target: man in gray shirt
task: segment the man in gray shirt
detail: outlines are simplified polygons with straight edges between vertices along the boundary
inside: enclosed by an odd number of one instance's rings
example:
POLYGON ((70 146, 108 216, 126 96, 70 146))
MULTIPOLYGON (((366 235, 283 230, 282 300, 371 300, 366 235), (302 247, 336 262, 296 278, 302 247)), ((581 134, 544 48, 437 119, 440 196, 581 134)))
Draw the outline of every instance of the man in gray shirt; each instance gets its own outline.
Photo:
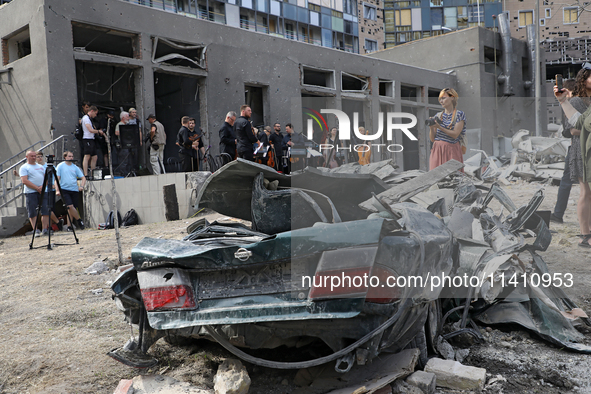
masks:
POLYGON ((164 150, 166 142, 166 135, 164 127, 158 120, 157 122, 155 115, 150 114, 147 119, 151 125, 150 132, 150 139, 151 143, 150 152, 150 161, 154 174, 158 175, 165 172, 164 167, 164 150))

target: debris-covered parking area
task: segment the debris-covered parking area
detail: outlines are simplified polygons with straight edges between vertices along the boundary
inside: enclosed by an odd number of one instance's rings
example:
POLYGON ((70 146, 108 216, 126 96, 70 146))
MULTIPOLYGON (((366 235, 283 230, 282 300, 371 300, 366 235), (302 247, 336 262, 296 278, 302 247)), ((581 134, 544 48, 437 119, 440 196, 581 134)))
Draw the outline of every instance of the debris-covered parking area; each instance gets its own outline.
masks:
MULTIPOLYGON (((106 233, 84 232, 81 244, 67 253, 69 261, 58 259, 56 251, 63 251, 65 247, 50 252, 39 248, 33 260, 25 239, 7 239, 1 246, 3 275, 0 304, 3 330, 0 334, 3 342, 0 383, 6 392, 65 392, 112 393, 119 379, 136 375, 137 371, 119 365, 103 355, 128 340, 129 331, 110 299, 109 282, 117 276, 112 272, 87 276, 83 271, 95 261, 110 256, 105 250, 115 250, 114 243, 106 233), (91 291, 103 288, 103 293, 91 291)), ((589 356, 561 350, 512 325, 504 325, 488 330, 481 326, 484 343, 471 345, 462 363, 487 369, 486 386, 490 392, 544 392, 548 393, 585 392, 589 390, 589 356)), ((205 342, 177 347, 160 340, 149 351, 161 363, 147 371, 183 380, 205 389, 213 387, 213 377, 224 358, 235 358, 213 343, 205 342)), ((550 225, 555 232, 547 252, 539 252, 552 272, 571 273, 575 276, 575 287, 565 289, 567 295, 585 311, 590 312, 589 290, 591 281, 589 270, 591 261, 585 252, 576 246, 578 230, 573 204, 567 210, 565 225, 550 225)), ((250 392, 277 393, 303 391, 296 383, 302 383, 299 371, 278 371, 246 364, 252 383, 250 392)), ((147 234, 153 237, 180 239, 185 235, 186 222, 180 222, 124 229, 124 248, 127 253, 147 234)), ((520 182, 504 188, 517 206, 526 205, 540 185, 520 182)), ((553 206, 557 187, 549 186, 539 209, 548 210, 553 206)), ((582 326, 585 337, 581 343, 588 343, 589 332, 582 326)), ((493 201, 490 206, 498 213, 502 207, 493 201)), ((577 199, 578 190, 574 187, 570 199, 577 199)), ((460 342, 453 352, 466 345, 460 342)))
MULTIPOLYGON (((145 238, 132 250, 133 267, 121 275, 112 286, 119 309, 140 329, 137 339, 110 353, 113 358, 131 366, 151 366, 157 362, 148 352, 159 337, 210 338, 244 361, 263 367, 304 370, 333 362, 335 372, 352 376, 373 369, 379 370, 377 358, 381 353, 397 353, 406 347, 417 350, 417 360, 410 356, 406 370, 418 366, 436 374, 438 386, 455 389, 483 389, 486 382, 485 369, 466 370, 467 381, 456 382, 457 376, 446 376, 466 357, 472 344, 484 342, 481 326, 520 326, 551 343, 574 352, 591 354, 584 335, 574 326, 591 326, 588 316, 562 289, 575 287, 574 274, 551 272, 539 252, 545 252, 552 241, 548 220, 539 209, 544 197, 544 189, 536 190, 528 202, 518 207, 497 183, 487 186, 458 172, 462 165, 452 160, 427 173, 397 174, 389 161, 322 171, 307 169, 289 178, 256 164, 238 160, 223 167, 202 183, 194 204, 251 222, 252 230, 204 221, 196 222, 183 242, 145 238), (258 357, 240 349, 285 349, 290 353, 319 342, 330 348, 309 360, 294 362, 258 357), (375 285, 350 285, 362 276, 377 280, 375 285), (495 199, 502 207, 496 212, 491 205, 495 199), (352 190, 349 194, 339 191, 345 184, 352 190), (363 182, 371 191, 354 186, 363 182), (350 220, 342 220, 339 211, 347 214, 350 220), (315 278, 305 285, 305 276, 315 278)), ((387 376, 362 375, 335 386, 342 391, 377 390, 406 374, 386 378, 394 371, 383 371, 387 376), (370 389, 364 380, 382 381, 370 389)), ((302 386, 309 389, 330 377, 322 375, 302 386)))

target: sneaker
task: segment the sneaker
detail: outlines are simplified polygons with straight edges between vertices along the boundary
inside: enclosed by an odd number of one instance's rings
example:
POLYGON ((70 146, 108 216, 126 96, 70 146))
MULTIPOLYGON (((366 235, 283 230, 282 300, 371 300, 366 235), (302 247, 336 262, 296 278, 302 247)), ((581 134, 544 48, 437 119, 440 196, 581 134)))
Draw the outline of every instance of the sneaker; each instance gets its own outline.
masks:
POLYGON ((44 229, 41 234, 41 236, 47 236, 48 234, 53 235, 53 230, 48 229, 44 229))
POLYGON ((67 226, 67 232, 73 232, 74 231, 72 226, 67 226))
POLYGON ((551 213, 550 220, 551 221, 558 223, 563 223, 563 219, 558 217, 553 214, 555 213, 551 213))
POLYGON ((76 222, 77 228, 81 229, 79 230, 84 230, 85 228, 83 221, 80 219, 79 218, 76 222))
POLYGON ((38 228, 35 233, 35 237, 39 237, 43 234, 42 233, 38 228))
POLYGON ((64 220, 60 218, 58 223, 57 224, 58 229, 59 231, 63 231, 64 221, 64 220))

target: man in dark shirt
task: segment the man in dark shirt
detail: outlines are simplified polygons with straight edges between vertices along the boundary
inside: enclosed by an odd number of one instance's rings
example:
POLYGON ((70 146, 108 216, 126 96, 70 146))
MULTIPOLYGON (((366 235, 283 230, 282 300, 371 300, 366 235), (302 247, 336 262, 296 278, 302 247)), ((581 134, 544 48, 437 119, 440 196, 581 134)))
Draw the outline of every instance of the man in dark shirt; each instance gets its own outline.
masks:
POLYGON ((182 165, 182 172, 190 172, 197 171, 198 169, 197 150, 193 148, 193 144, 197 139, 198 137, 196 132, 189 129, 190 118, 186 116, 181 119, 182 126, 177 135, 177 145, 179 145, 179 155, 182 165))
POLYGON ((195 133, 192 144, 192 148, 195 152, 195 156, 196 164, 194 165, 195 171, 205 171, 205 163, 207 159, 203 140, 204 136, 204 131, 200 128, 196 130, 196 122, 195 118, 189 118, 188 128, 191 133, 195 133))
POLYGON ((252 113, 250 106, 246 105, 242 105, 240 109, 241 116, 238 118, 234 124, 234 130, 237 141, 237 149, 239 157, 250 161, 254 161, 253 150, 253 144, 258 142, 256 135, 256 129, 253 128, 249 120, 252 113))
POLYGON ((292 126, 289 122, 286 126, 286 134, 283 138, 282 143, 282 147, 284 160, 282 161, 283 165, 283 172, 286 174, 290 174, 291 170, 291 164, 289 150, 295 144, 292 142, 292 138, 293 130, 292 126))
POLYGON ((236 114, 233 110, 227 113, 226 118, 224 123, 219 131, 220 141, 219 147, 220 151, 220 154, 225 153, 231 156, 231 160, 234 160, 236 156, 236 135, 235 137, 233 126, 236 120, 236 114))
POLYGON ((177 133, 176 145, 180 148, 182 148, 182 144, 183 142, 181 139, 185 129, 187 129, 189 118, 188 116, 183 116, 181 119, 181 127, 177 133))
POLYGON ((282 145, 283 136, 281 133, 281 128, 280 123, 274 123, 274 130, 269 137, 269 141, 274 148, 275 156, 275 168, 278 172, 282 170, 282 154, 283 156, 282 145))
POLYGON ((268 153, 271 149, 269 141, 269 137, 271 133, 271 126, 265 126, 262 130, 258 132, 257 137, 260 147, 258 151, 257 160, 260 160, 261 163, 268 165, 269 153, 268 153))
MULTIPOLYGON (((292 125, 289 122, 286 126, 286 131, 287 133, 283 139, 282 143, 282 147, 284 152, 284 156, 290 156, 283 164, 284 173, 288 175, 291 171, 291 155, 286 152, 291 148, 296 148, 305 149, 306 140, 302 135, 293 131, 292 125)), ((301 170, 305 164, 302 157, 298 158, 294 158, 294 162, 300 163, 298 166, 301 170)))
POLYGON ((269 142, 269 137, 271 133, 271 129, 270 126, 265 126, 262 130, 258 132, 257 137, 257 138, 262 145, 266 147, 270 145, 269 142))
POLYGON ((292 125, 290 123, 286 124, 286 132, 287 134, 283 137, 282 144, 283 149, 292 148, 296 145, 300 146, 305 144, 305 141, 302 136, 296 133, 294 133, 292 125))

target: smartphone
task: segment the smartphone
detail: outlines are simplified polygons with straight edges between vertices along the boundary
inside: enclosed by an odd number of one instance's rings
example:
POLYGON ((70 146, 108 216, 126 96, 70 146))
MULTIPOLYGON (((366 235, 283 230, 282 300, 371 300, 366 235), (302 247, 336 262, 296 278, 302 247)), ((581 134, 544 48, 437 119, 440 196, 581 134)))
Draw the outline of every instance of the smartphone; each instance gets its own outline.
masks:
POLYGON ((557 74, 555 77, 556 81, 556 85, 559 92, 561 92, 564 90, 563 85, 563 77, 561 74, 557 74))

